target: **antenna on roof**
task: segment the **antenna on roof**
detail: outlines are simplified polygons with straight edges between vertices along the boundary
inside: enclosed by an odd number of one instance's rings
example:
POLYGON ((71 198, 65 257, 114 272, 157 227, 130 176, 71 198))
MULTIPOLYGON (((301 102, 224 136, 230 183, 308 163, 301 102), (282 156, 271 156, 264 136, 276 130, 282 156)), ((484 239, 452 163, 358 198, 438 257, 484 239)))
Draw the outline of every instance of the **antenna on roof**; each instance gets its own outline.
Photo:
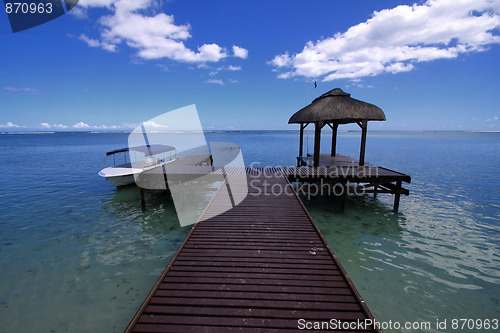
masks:
POLYGON ((317 84, 316 80, 312 80, 311 78, 311 80, 305 79, 305 102, 306 106, 308 105, 307 90, 307 82, 314 82, 314 88, 317 88, 317 84))

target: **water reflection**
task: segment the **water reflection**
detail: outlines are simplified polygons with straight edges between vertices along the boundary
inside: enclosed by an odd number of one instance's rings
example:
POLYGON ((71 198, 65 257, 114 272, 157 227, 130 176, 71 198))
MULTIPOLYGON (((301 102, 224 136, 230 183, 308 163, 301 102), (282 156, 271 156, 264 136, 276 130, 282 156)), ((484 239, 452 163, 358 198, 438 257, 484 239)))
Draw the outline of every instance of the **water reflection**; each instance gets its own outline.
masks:
POLYGON ((141 204, 140 189, 135 185, 131 185, 115 189, 107 198, 104 202, 103 210, 113 215, 116 219, 118 223, 127 223, 134 222, 140 225, 144 233, 159 233, 166 235, 173 230, 180 228, 172 199, 166 191, 151 191, 146 193, 147 210, 142 211, 141 204))
POLYGON ((424 196, 411 196, 405 200, 403 211, 397 214, 391 213, 390 196, 380 196, 376 199, 366 195, 347 198, 345 214, 340 213, 337 202, 333 202, 330 198, 320 197, 303 200, 315 221, 375 316, 378 320, 409 321, 422 320, 434 322, 438 319, 452 319, 458 313, 467 313, 470 318, 485 318, 498 316, 498 309, 500 290, 499 249, 497 237, 491 237, 491 232, 483 227, 480 221, 469 212, 470 207, 447 198, 445 202, 430 200, 424 196))
MULTIPOLYGON (((147 209, 143 211, 141 205, 140 189, 135 185, 131 185, 115 189, 104 199, 103 210, 115 216, 116 220, 126 223, 134 222, 140 224, 144 233, 156 233, 161 232, 164 236, 177 229, 186 229, 180 225, 173 199, 169 191, 157 190, 159 191, 151 190, 146 191, 146 197, 147 209)), ((195 220, 201 214, 222 184, 220 181, 206 180, 199 179, 194 181, 196 186, 186 186, 182 194, 186 197, 181 203, 187 207, 184 213, 188 212, 192 214, 195 220)), ((187 229, 192 227, 188 226, 187 229)))

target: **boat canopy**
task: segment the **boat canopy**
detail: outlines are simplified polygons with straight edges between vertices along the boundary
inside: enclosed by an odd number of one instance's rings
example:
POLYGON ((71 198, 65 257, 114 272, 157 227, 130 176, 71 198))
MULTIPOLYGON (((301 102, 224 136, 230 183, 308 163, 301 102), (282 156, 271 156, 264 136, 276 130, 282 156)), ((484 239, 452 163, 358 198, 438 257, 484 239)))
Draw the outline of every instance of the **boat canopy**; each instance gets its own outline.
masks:
POLYGON ((172 146, 158 144, 154 144, 152 145, 146 145, 142 146, 130 147, 119 149, 107 152, 106 155, 107 156, 123 152, 132 151, 139 152, 145 154, 145 156, 150 156, 167 152, 175 150, 176 148, 172 146))

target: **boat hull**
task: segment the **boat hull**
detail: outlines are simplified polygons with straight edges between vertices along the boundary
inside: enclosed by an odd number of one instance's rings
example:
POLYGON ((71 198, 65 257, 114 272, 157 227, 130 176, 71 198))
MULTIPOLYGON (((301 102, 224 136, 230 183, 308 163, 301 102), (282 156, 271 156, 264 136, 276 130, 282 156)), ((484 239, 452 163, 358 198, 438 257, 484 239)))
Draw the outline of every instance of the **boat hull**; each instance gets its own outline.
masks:
POLYGON ((135 182, 134 176, 132 173, 131 175, 115 176, 105 178, 112 184, 117 187, 125 186, 127 185, 134 184, 135 182))
MULTIPOLYGON (((104 168, 99 172, 99 176, 105 178, 112 184, 117 187, 129 185, 135 183, 135 176, 139 176, 145 171, 170 163, 175 160, 169 160, 171 161, 164 162, 160 164, 152 164, 142 168, 136 168, 132 167, 131 163, 127 163, 116 166, 104 168)), ((156 177, 155 180, 157 182, 156 177)))

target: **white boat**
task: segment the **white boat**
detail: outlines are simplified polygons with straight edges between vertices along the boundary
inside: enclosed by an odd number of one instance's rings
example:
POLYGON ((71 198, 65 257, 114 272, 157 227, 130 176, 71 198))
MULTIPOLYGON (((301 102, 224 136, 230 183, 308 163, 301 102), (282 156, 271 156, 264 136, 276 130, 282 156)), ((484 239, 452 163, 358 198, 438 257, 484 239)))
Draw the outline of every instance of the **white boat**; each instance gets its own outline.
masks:
POLYGON ((173 161, 176 159, 176 151, 175 147, 166 145, 154 144, 156 145, 139 146, 114 150, 106 153, 104 168, 99 172, 99 176, 106 178, 109 182, 118 187, 128 185, 135 183, 134 175, 138 174, 144 171, 149 170, 173 161), (122 159, 125 163, 116 165, 116 158, 119 153, 124 155, 122 159), (108 167, 105 166, 111 155, 113 158, 113 165, 108 167), (127 154, 133 154, 133 162, 127 162, 127 154))

